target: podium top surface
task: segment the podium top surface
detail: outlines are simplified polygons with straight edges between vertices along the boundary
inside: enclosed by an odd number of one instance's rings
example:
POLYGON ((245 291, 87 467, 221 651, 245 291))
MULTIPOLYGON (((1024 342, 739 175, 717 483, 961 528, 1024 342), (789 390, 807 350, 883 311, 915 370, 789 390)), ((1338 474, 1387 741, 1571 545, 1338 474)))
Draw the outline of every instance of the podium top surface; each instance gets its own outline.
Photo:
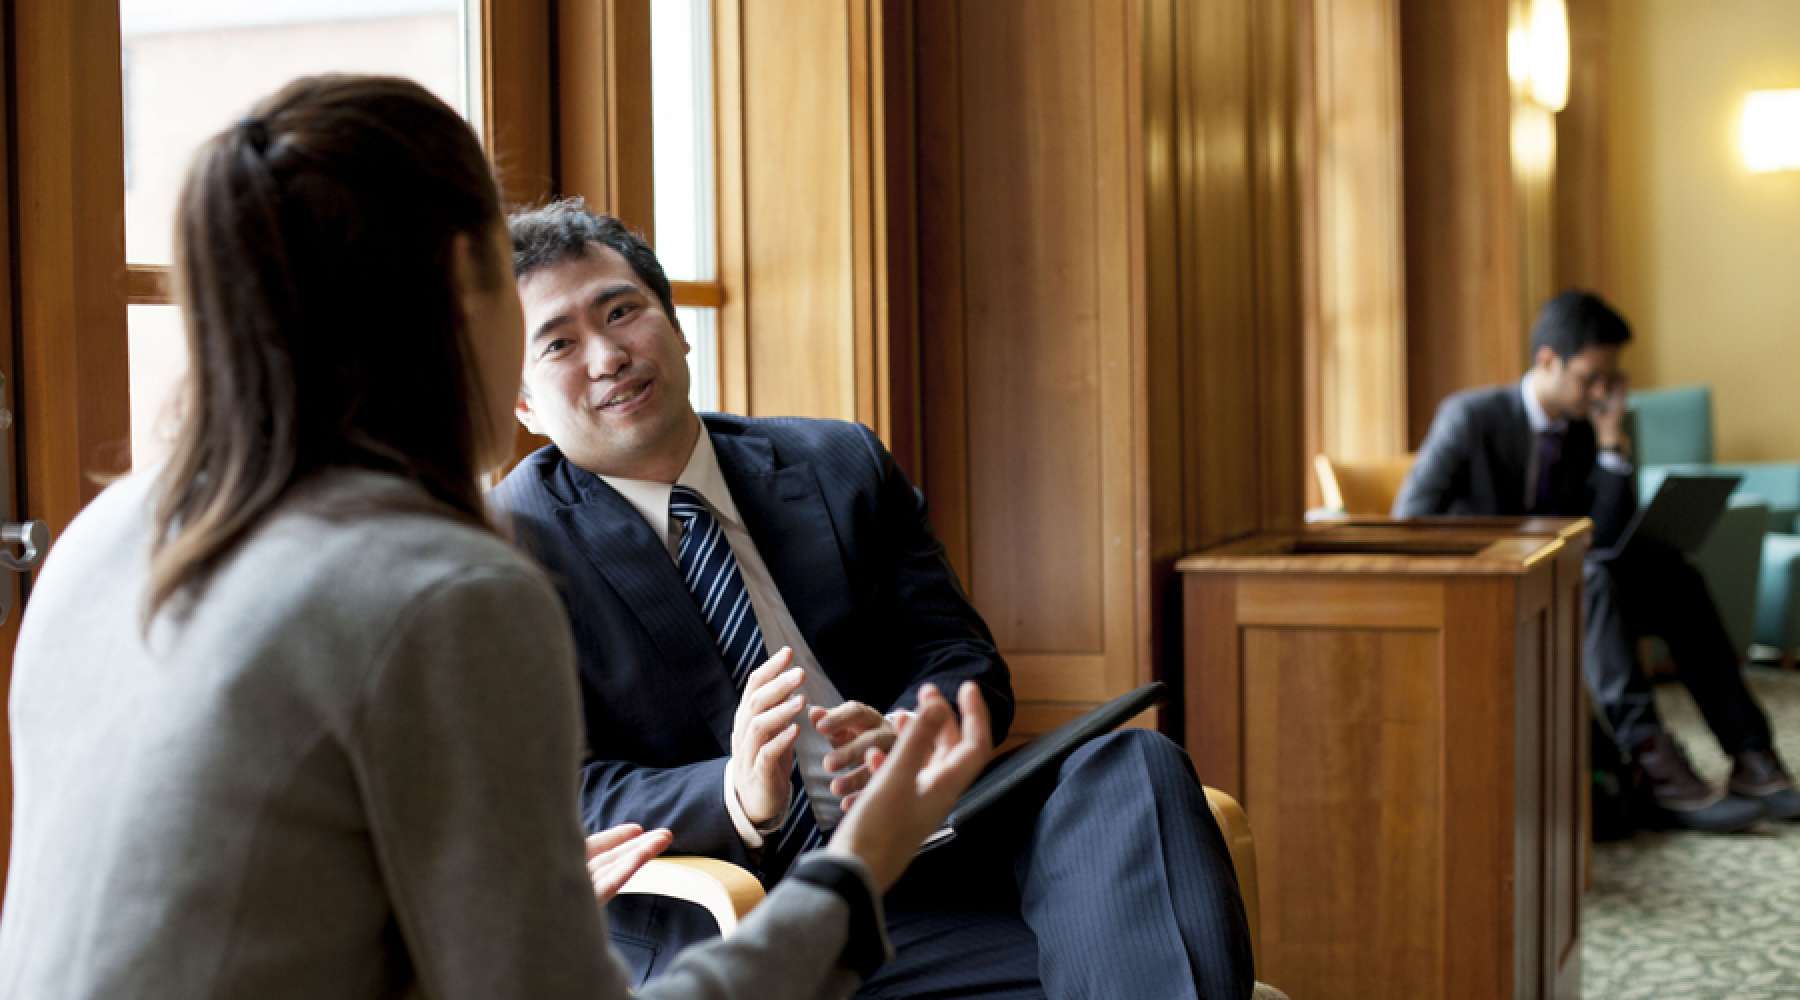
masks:
POLYGON ((1399 520, 1360 519, 1310 524, 1294 530, 1262 533, 1207 549, 1180 559, 1175 568, 1182 573, 1243 572, 1443 576, 1448 575, 1518 575, 1565 553, 1584 554, 1591 543, 1592 523, 1588 519, 1522 518, 1438 518, 1399 520))

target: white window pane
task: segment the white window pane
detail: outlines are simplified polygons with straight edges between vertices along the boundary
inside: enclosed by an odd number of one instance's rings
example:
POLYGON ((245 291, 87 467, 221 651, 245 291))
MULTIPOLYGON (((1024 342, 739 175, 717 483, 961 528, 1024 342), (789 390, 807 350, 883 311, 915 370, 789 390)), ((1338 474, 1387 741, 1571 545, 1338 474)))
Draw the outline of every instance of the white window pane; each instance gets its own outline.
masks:
POLYGON ((133 263, 162 264, 171 261, 173 210, 179 186, 195 146, 242 116, 250 105, 297 77, 324 72, 378 73, 412 78, 465 114, 470 112, 469 29, 468 6, 476 0, 121 0, 127 256, 133 263))
POLYGON ((132 461, 133 469, 147 469, 162 462, 170 453, 178 424, 177 391, 188 367, 185 334, 179 309, 171 305, 132 305, 128 307, 128 352, 132 461))
POLYGON ((691 347, 688 357, 690 372, 690 400, 696 411, 713 412, 719 410, 719 370, 718 366, 717 309, 678 306, 676 310, 679 323, 691 347))
POLYGON ((673 280, 706 281, 715 278, 714 220, 712 36, 710 0, 657 0, 651 6, 652 92, 656 251, 667 273, 673 280))

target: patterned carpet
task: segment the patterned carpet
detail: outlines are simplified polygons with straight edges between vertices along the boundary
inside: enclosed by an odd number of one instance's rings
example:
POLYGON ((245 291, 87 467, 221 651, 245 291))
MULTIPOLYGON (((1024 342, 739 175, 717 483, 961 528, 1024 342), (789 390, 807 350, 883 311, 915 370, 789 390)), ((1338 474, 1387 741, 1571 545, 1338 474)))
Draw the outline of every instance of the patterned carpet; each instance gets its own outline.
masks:
MULTIPOLYGON (((1629 840, 1595 845, 1593 886, 1586 898, 1583 922, 1583 988, 1587 1000, 1620 1000, 1800 998, 1800 823, 1761 826, 1750 834, 1727 837, 1690 833, 1641 833, 1629 840)), ((1749 684, 1770 715, 1782 757, 1793 768, 1800 765, 1800 675, 1752 667, 1749 684)), ((1658 685, 1658 704, 1702 775, 1719 784, 1730 768, 1680 684, 1658 685)))

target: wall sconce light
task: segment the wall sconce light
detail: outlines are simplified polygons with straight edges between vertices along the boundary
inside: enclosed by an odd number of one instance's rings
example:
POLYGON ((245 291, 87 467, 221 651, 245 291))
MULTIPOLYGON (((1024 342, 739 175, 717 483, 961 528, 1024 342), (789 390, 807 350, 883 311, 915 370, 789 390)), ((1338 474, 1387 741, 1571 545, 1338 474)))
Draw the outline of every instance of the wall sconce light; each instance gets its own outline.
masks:
POLYGON ((1516 94, 1531 100, 1552 113, 1562 112, 1568 104, 1571 68, 1570 41, 1566 0, 1531 0, 1528 6, 1515 5, 1508 33, 1508 72, 1516 94))
POLYGON ((1533 0, 1530 18, 1530 92, 1535 101, 1553 113, 1559 113, 1567 107, 1569 95, 1571 54, 1567 10, 1564 0, 1533 0))
POLYGON ((1800 89, 1753 91, 1747 96, 1741 123, 1740 144, 1745 161, 1750 171, 1758 173, 1800 169, 1800 89))

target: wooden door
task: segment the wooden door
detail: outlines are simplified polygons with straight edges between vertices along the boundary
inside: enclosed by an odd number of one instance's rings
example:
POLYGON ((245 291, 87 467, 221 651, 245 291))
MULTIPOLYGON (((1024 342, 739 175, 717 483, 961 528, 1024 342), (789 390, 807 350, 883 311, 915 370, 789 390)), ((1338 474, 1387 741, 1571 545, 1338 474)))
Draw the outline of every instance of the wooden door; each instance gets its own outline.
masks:
MULTIPOLYGON (((16 475, 0 485, 14 518, 42 520, 54 541, 77 513, 129 459, 126 312, 120 99, 119 20, 116 0, 72 4, 10 3, 0 31, 11 30, 4 99, 16 125, 11 146, 0 137, 0 167, 15 216, 0 228, 0 306, 0 371, 6 378, 12 425, 0 438, 0 452, 16 475)), ((10 856, 11 741, 8 730, 0 763, 0 845, 10 856)), ((0 635, 0 678, 10 692, 11 658, 21 608, 15 607, 0 635)), ((17 590, 21 605, 29 599, 30 579, 4 572, 0 587, 17 590)))

